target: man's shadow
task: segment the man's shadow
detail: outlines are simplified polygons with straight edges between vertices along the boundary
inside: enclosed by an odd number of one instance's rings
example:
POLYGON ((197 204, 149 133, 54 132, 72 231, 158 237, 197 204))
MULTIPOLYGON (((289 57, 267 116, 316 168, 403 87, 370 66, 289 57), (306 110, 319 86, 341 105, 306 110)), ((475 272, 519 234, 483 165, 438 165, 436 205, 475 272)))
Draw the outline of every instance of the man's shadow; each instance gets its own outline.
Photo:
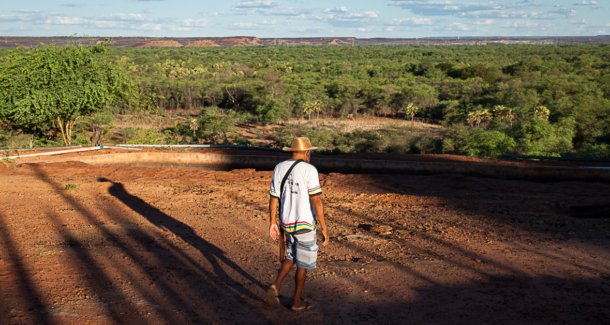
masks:
POLYGON ((192 227, 174 218, 127 191, 122 183, 115 182, 103 177, 99 177, 98 182, 110 182, 112 185, 109 189, 109 193, 156 226, 171 232, 182 240, 198 250, 212 266, 214 271, 214 275, 220 280, 220 285, 224 283, 247 297, 257 300, 262 300, 258 296, 227 274, 220 264, 222 263, 239 274, 244 278, 262 288, 266 287, 260 281, 249 274, 233 261, 226 257, 224 253, 221 249, 200 237, 195 232, 192 227))

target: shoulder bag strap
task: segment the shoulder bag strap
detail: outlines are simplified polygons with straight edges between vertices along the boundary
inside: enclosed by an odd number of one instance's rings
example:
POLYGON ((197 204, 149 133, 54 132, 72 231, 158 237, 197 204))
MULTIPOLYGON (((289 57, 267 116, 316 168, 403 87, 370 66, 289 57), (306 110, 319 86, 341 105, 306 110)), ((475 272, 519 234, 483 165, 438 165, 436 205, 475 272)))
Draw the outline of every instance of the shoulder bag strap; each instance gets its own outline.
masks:
MULTIPOLYGON (((302 162, 304 161, 300 159, 296 161, 295 161, 288 170, 282 180, 280 188, 280 202, 284 191, 284 187, 288 177, 291 173, 293 169, 298 163, 302 162)), ((281 207, 281 203, 280 203, 280 207, 281 207)))

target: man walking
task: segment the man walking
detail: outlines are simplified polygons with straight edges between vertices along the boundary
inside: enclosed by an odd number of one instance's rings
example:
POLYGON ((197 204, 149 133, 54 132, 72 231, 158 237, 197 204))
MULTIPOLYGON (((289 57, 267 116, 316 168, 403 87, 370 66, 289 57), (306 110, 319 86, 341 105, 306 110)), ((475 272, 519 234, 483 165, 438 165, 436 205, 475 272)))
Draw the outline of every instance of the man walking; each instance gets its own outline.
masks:
POLYGON ((323 247, 328 244, 329 238, 324 216, 323 206, 320 195, 322 193, 317 170, 314 166, 308 163, 311 155, 311 150, 318 149, 312 146, 309 139, 305 137, 300 137, 293 140, 291 147, 284 147, 284 151, 292 152, 292 158, 280 163, 275 167, 270 187, 270 198, 269 202, 270 218, 269 235, 275 241, 280 240, 280 257, 282 263, 275 281, 269 288, 266 294, 266 301, 270 304, 279 304, 279 295, 282 283, 294 264, 296 265, 294 301, 291 310, 296 311, 308 310, 312 305, 302 299, 302 293, 306 277, 307 271, 315 268, 316 264, 318 248, 316 241, 316 229, 318 225, 321 227, 323 236, 323 247), (279 214, 280 227, 278 229, 277 220, 279 214), (285 254, 282 254, 283 248, 285 246, 285 254))

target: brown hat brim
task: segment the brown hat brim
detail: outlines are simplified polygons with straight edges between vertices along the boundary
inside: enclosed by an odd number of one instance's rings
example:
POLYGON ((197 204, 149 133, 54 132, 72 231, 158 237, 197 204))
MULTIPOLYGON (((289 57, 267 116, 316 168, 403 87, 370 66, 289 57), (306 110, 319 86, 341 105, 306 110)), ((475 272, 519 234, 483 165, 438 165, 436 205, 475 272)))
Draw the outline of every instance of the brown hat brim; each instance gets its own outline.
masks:
POLYGON ((290 147, 283 147, 282 150, 285 151, 290 152, 307 151, 312 150, 316 150, 319 148, 317 147, 310 147, 306 149, 294 149, 290 147))

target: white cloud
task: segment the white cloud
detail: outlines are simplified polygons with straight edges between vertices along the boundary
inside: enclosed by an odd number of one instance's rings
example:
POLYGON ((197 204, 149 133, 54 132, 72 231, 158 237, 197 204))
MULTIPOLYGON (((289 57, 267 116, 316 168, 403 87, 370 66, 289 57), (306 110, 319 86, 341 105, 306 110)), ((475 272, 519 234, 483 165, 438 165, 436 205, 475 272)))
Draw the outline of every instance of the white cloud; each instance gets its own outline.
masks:
POLYGON ((80 25, 85 24, 89 21, 88 20, 80 17, 58 16, 49 16, 45 21, 46 24, 59 25, 80 25))
POLYGON ((25 10, 21 11, 16 11, 10 12, 0 13, 0 22, 43 22, 46 18, 45 14, 39 11, 30 11, 25 10))
POLYGON ((504 8, 503 6, 494 2, 469 3, 457 2, 450 0, 391 0, 390 5, 397 6, 410 11, 416 14, 426 16, 437 16, 454 15, 467 12, 480 11, 499 10, 504 8))
POLYGON ((416 17, 411 17, 413 18, 409 18, 395 19, 392 24, 394 26, 400 25, 404 26, 421 25, 431 25, 432 23, 432 19, 428 18, 416 17))
POLYGON ((256 0, 254 1, 242 1, 238 3, 235 7, 235 8, 240 9, 250 9, 269 8, 276 7, 279 3, 274 1, 260 0, 256 0))
POLYGON ((276 23, 275 21, 271 21, 266 20, 259 22, 236 22, 230 25, 234 28, 246 30, 259 30, 268 28, 268 26, 272 26, 277 24, 276 23))
POLYGON ((267 15, 284 16, 302 16, 308 13, 309 13, 309 11, 304 9, 292 8, 271 8, 273 9, 266 10, 261 13, 267 15))
POLYGON ((133 29, 140 30, 149 30, 158 31, 162 30, 163 25, 162 24, 150 23, 146 23, 134 26, 133 25, 133 29))
POLYGON ((513 28, 514 27, 520 29, 534 29, 540 26, 539 25, 537 22, 533 21, 523 20, 519 20, 521 21, 516 21, 511 24, 513 28))
POLYGON ((110 14, 109 19, 121 21, 148 21, 155 20, 151 17, 149 17, 143 14, 135 13, 116 13, 111 15, 110 14))
POLYGON ((180 26, 185 27, 204 27, 208 25, 208 21, 205 19, 192 19, 188 18, 190 19, 185 19, 181 21, 180 26))
POLYGON ((542 5, 535 1, 527 0, 512 3, 508 1, 500 3, 492 1, 486 2, 468 2, 452 0, 390 0, 390 4, 412 12, 420 16, 452 16, 466 18, 489 19, 527 19, 544 20, 556 18, 557 15, 569 17, 576 15, 575 11, 566 9, 556 4, 553 9, 548 6, 542 5))
POLYGON ((75 8, 80 8, 85 7, 85 4, 79 3, 65 3, 61 4, 62 7, 75 8))
POLYGON ((317 19, 322 20, 332 25, 342 27, 361 27, 361 25, 372 22, 378 19, 380 15, 379 11, 368 11, 354 12, 350 11, 347 7, 344 6, 336 8, 328 8, 324 10, 324 15, 317 19))
POLYGON ((340 6, 342 7, 334 8, 327 8, 323 11, 326 13, 346 13, 349 11, 347 7, 345 6, 340 6))
POLYGON ((556 5, 555 7, 556 9, 549 11, 549 13, 554 14, 560 15, 566 17, 574 17, 577 15, 577 11, 573 9, 571 9, 561 8, 561 7, 556 5))
POLYGON ((236 12, 239 14, 258 14, 272 16, 303 16, 311 12, 309 9, 304 9, 289 7, 281 7, 278 2, 274 1, 241 1, 234 7, 236 12))
POLYGON ((192 18, 182 19, 175 19, 161 18, 139 13, 114 13, 109 15, 97 17, 90 17, 70 16, 44 13, 36 11, 18 11, 0 14, 0 23, 5 22, 14 24, 21 23, 31 25, 54 26, 79 26, 82 28, 112 30, 143 30, 160 31, 166 29, 178 31, 189 31, 195 29, 204 27, 208 25, 208 21, 204 19, 196 19, 192 18))
POLYGON ((583 0, 579 2, 572 4, 575 6, 590 6, 596 8, 597 6, 597 1, 595 0, 583 0))
POLYGON ((475 25, 491 25, 495 23, 495 20, 493 19, 484 19, 480 20, 476 20, 475 22, 475 25))
POLYGON ((456 15, 462 17, 486 18, 497 19, 513 19, 517 18, 526 19, 547 19, 551 18, 549 14, 545 12, 537 10, 529 9, 524 9, 513 8, 509 9, 493 10, 478 11, 462 12, 456 15))
POLYGON ((102 20, 95 20, 90 22, 90 24, 100 29, 120 29, 124 27, 124 24, 120 22, 116 21, 102 20))

